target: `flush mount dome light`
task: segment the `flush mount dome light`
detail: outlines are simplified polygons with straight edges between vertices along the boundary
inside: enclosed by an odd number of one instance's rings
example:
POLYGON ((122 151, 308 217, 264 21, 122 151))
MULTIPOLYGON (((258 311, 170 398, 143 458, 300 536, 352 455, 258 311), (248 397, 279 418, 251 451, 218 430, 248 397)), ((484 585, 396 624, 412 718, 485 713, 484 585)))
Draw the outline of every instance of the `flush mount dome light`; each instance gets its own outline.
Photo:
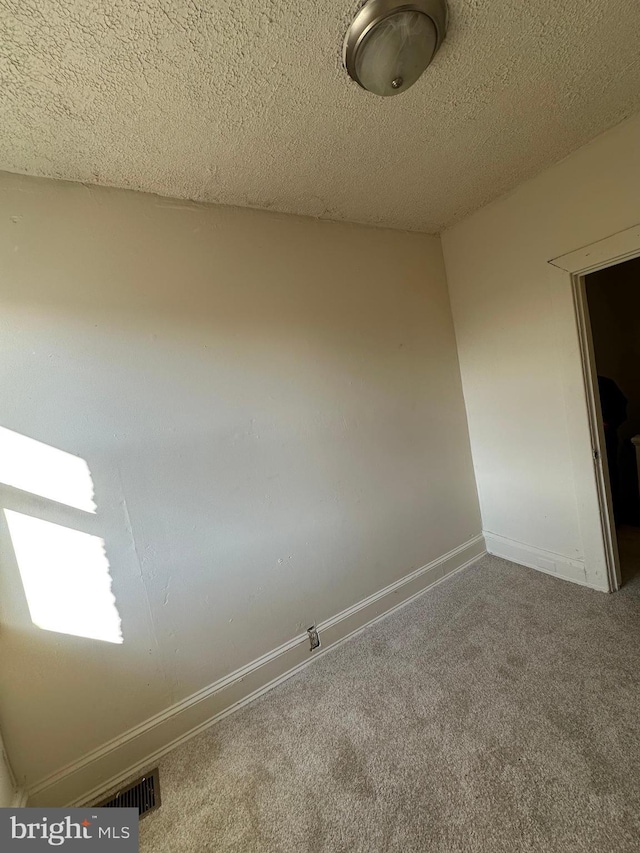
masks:
POLYGON ((382 96, 391 96, 403 92, 415 83, 431 62, 445 37, 447 24, 447 9, 446 0, 415 0, 409 3, 398 0, 367 0, 357 13, 345 36, 343 55, 348 74, 364 89, 382 96))

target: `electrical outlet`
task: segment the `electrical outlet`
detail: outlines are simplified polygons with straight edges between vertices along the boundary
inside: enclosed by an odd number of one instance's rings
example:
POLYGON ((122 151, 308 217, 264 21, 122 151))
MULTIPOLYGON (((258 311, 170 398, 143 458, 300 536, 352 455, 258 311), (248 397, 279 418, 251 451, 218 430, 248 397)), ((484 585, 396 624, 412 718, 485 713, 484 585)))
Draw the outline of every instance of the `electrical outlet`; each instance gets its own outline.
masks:
POLYGON ((310 642, 310 651, 313 651, 317 649, 321 646, 321 643, 318 631, 315 625, 313 625, 307 629, 310 642))

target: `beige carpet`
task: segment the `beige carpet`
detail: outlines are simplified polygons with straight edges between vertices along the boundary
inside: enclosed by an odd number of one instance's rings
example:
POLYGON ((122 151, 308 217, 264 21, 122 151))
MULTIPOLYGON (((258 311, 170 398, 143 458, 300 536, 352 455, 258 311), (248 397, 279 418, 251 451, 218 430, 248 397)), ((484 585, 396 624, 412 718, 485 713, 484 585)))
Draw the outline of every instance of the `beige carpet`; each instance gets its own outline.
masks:
POLYGON ((634 580, 615 596, 597 593, 494 558, 486 558, 307 668, 304 672, 174 752, 160 763, 164 805, 141 822, 141 850, 156 853, 320 853, 394 851, 401 853, 521 853, 525 851, 620 853, 640 851, 640 579, 634 580))

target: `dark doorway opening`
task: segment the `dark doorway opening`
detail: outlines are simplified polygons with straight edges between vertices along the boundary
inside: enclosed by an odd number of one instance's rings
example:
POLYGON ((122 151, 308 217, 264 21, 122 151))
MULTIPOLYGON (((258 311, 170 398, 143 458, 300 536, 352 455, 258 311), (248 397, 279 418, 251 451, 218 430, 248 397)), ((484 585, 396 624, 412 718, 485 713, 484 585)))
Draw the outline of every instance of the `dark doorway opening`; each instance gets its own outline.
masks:
POLYGON ((603 462, 608 473, 610 498, 615 524, 623 585, 640 574, 640 491, 638 478, 640 450, 640 257, 586 275, 585 286, 596 370, 598 377, 597 394, 605 441, 602 451, 607 454, 603 462))

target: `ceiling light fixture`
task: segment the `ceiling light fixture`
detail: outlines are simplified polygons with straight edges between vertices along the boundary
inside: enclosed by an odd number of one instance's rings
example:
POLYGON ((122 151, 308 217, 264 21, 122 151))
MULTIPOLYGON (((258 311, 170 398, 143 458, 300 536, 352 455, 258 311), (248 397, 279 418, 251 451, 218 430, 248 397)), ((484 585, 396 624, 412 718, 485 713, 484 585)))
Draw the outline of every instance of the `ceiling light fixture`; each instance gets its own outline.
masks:
POLYGON ((432 61, 446 34, 448 14, 446 0, 415 0, 409 3, 398 0, 367 0, 355 16, 345 36, 343 52, 344 63, 350 77, 366 90, 382 96, 391 96, 401 93, 414 84, 432 61))

